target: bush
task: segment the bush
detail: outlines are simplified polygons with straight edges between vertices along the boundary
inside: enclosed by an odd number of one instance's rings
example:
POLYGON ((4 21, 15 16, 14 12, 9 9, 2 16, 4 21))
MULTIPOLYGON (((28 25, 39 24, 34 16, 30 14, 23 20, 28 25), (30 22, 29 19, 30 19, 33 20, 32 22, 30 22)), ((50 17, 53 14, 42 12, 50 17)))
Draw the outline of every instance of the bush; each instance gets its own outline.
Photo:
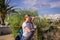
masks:
POLYGON ((46 18, 40 19, 40 18, 36 18, 35 23, 37 25, 37 38, 38 40, 42 40, 42 37, 43 37, 43 32, 45 30, 46 27, 49 27, 50 24, 50 20, 49 19, 46 19, 46 18), (44 29, 44 30, 43 30, 44 29))
POLYGON ((10 27, 12 31, 12 33, 14 36, 14 37, 19 34, 18 31, 21 27, 24 20, 24 15, 26 14, 30 14, 32 16, 38 16, 38 15, 37 11, 31 11, 23 10, 18 13, 13 13, 7 17, 6 16, 5 22, 6 20, 9 24, 10 22, 10 27))

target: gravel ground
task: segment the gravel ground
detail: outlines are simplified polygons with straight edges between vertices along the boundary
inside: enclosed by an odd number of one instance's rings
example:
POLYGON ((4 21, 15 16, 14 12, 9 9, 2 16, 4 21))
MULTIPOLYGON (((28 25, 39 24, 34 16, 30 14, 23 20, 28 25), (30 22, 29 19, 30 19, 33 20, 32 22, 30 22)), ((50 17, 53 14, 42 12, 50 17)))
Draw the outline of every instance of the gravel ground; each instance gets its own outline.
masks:
POLYGON ((0 40, 14 40, 13 36, 11 35, 13 34, 8 34, 10 35, 6 35, 0 36, 0 40))

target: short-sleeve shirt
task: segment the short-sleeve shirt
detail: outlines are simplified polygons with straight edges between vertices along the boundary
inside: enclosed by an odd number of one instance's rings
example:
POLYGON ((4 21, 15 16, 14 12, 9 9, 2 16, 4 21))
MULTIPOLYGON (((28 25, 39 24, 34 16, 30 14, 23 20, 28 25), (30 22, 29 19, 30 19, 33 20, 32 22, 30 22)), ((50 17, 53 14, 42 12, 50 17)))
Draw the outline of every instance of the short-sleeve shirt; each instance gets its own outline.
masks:
POLYGON ((29 37, 32 33, 27 31, 25 28, 25 27, 29 27, 27 28, 32 29, 32 24, 24 22, 22 25, 23 33, 24 38, 25 37, 29 37))

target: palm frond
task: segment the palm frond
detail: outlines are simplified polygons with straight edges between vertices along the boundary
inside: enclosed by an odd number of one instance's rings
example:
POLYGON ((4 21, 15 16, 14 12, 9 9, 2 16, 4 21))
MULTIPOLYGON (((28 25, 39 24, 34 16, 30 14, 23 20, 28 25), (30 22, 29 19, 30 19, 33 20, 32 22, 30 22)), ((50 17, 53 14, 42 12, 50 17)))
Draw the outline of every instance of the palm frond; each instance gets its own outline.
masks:
POLYGON ((5 4, 9 4, 11 1, 12 0, 5 0, 5 4))
POLYGON ((9 7, 5 10, 8 11, 15 7, 16 6, 12 6, 10 7, 9 7))

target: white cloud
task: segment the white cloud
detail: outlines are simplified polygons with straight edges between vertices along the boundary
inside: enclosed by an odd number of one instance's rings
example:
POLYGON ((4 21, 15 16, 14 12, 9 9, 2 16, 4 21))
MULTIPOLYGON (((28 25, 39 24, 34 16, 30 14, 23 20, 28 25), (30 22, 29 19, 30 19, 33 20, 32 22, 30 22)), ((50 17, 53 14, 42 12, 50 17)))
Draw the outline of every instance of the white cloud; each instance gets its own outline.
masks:
POLYGON ((51 8, 56 8, 54 7, 60 8, 60 0, 59 2, 55 2, 51 3, 50 2, 51 8))
POLYGON ((26 5, 30 5, 29 9, 30 8, 34 9, 37 8, 35 9, 44 8, 56 8, 54 7, 59 8, 60 8, 60 1, 54 2, 49 2, 49 0, 25 0, 22 2, 26 5))
POLYGON ((24 0, 23 3, 29 5, 33 6, 34 5, 35 5, 37 0, 24 0))
POLYGON ((39 8, 33 7, 28 8, 31 10, 34 9, 32 10, 37 10, 39 8))

